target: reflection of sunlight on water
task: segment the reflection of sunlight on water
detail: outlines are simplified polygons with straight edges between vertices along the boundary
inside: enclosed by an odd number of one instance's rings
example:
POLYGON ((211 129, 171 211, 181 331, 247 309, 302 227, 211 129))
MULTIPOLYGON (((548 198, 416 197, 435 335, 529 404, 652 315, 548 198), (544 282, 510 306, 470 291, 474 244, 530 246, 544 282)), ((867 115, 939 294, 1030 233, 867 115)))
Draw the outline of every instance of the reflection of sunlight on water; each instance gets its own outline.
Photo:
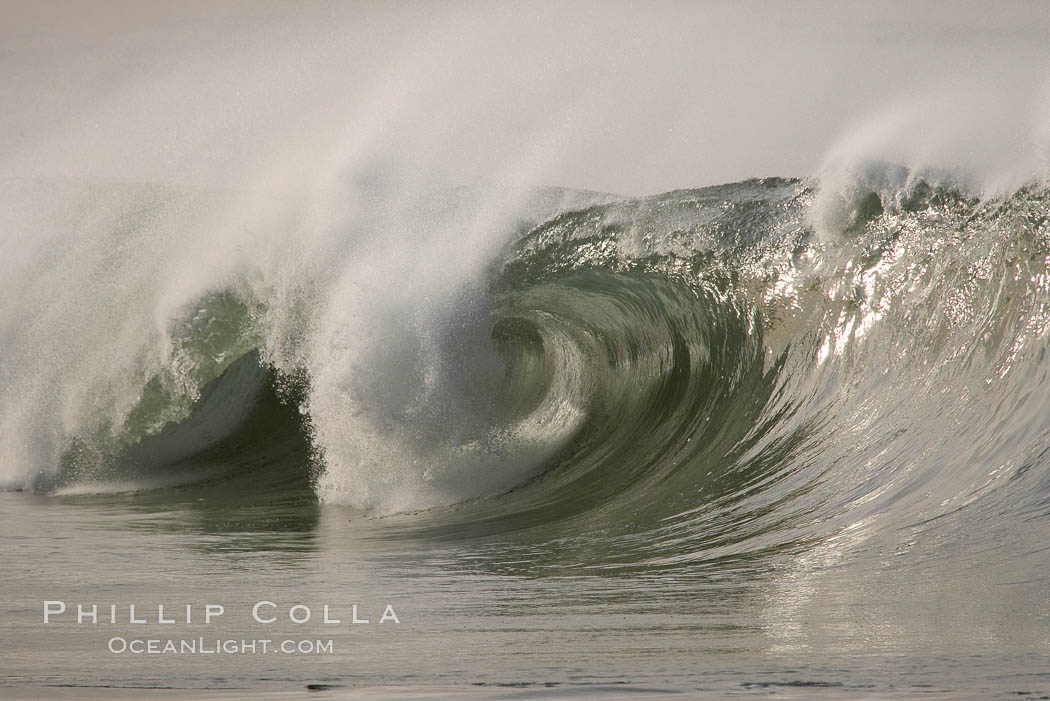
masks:
MULTIPOLYGON (((856 641, 861 630, 843 630, 832 627, 822 630, 817 617, 829 613, 834 604, 831 598, 835 592, 820 587, 826 573, 844 565, 848 555, 857 550, 869 535, 866 522, 858 521, 843 529, 837 534, 794 558, 783 572, 778 573, 773 584, 773 591, 767 596, 761 617, 766 634, 772 639, 771 652, 780 654, 835 646, 834 638, 839 636, 856 641)), ((840 624, 851 626, 853 619, 846 617, 840 624)))
POLYGON ((817 365, 822 364, 832 356, 842 356, 850 342, 858 342, 882 319, 894 304, 892 297, 899 294, 902 279, 889 273, 898 261, 904 249, 904 242, 898 241, 893 248, 883 253, 877 263, 866 269, 847 261, 840 280, 827 291, 827 299, 839 309, 836 322, 827 333, 817 353, 817 365))
MULTIPOLYGON (((981 655, 991 651, 1031 651, 1047 645, 1047 631, 1036 620, 1045 621, 1050 609, 1045 592, 1045 576, 1038 574, 1034 579, 1018 571, 1019 559, 1004 553, 1004 546, 993 538, 961 560, 954 553, 960 546, 927 522, 907 529, 875 529, 873 518, 856 523, 795 558, 776 574, 760 617, 772 653, 780 655, 893 654, 902 656, 981 655)), ((937 518, 933 523, 940 529, 950 529, 952 524, 937 518)))

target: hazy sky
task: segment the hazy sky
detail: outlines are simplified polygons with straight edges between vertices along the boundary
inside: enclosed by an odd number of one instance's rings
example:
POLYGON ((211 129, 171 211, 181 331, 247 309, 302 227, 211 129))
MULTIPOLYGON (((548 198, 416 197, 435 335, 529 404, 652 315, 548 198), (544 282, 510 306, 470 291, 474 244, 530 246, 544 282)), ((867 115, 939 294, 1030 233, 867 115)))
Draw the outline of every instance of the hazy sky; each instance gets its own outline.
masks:
POLYGON ((759 176, 813 174, 829 153, 854 143, 877 152, 895 143, 944 141, 932 153, 974 149, 982 161, 1034 157, 1050 131, 1050 5, 1040 2, 930 2, 348 3, 69 1, 0 2, 0 176, 70 175, 236 185, 299 179, 335 171, 376 169, 418 182, 446 183, 497 180, 568 186, 639 194, 759 176))

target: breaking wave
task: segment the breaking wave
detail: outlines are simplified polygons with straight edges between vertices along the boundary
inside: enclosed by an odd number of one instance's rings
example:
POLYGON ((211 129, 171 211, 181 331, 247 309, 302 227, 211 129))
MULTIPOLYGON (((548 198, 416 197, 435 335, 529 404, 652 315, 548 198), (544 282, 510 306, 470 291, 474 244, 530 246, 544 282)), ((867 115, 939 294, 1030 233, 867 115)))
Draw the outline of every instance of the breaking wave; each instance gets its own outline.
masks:
POLYGON ((892 165, 876 164, 847 181, 829 183, 771 178, 636 199, 562 190, 450 191, 391 207, 376 192, 339 193, 275 204, 266 196, 96 182, 8 181, 2 185, 6 228, 26 234, 20 247, 8 236, 0 265, 4 303, 0 311, 0 475, 6 488, 61 494, 217 489, 232 484, 263 501, 284 498, 346 504, 373 517, 396 515, 448 529, 536 528, 564 537, 617 538, 609 563, 674 566, 884 528, 952 521, 952 533, 979 532, 992 516, 1009 523, 1048 510, 1050 414, 1046 356, 1050 329, 1050 193, 1036 182, 992 198, 892 165))

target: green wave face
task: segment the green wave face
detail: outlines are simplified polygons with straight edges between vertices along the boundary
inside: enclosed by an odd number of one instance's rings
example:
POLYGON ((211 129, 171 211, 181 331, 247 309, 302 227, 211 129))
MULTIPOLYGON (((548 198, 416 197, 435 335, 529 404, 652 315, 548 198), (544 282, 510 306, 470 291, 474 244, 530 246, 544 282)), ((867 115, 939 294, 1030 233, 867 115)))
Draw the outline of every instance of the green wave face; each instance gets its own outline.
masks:
POLYGON ((859 526, 872 533, 909 519, 959 518, 965 530, 994 508, 1022 512, 1043 502, 1047 476, 1040 459, 1050 448, 1044 359, 1050 320, 1050 197, 1038 186, 985 202, 949 186, 882 178, 833 192, 803 181, 769 179, 637 199, 585 196, 518 223, 516 234, 446 292, 401 296, 397 259, 370 293, 353 267, 294 278, 296 294, 278 294, 243 270, 181 308, 168 324, 161 362, 144 362, 122 379, 136 394, 123 411, 68 432, 57 471, 37 476, 35 488, 70 493, 102 484, 161 497, 173 490, 227 491, 240 499, 345 502, 398 532, 459 539, 522 531, 550 543, 548 562, 598 568, 671 568, 718 560, 748 560, 772 549, 796 548, 859 526))

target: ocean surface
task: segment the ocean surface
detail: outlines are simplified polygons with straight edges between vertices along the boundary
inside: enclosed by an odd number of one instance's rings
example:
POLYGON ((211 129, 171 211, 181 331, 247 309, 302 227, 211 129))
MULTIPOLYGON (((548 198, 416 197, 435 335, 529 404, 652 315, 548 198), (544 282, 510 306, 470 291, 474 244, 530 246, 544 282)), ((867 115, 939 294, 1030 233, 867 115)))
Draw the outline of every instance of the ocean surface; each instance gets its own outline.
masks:
POLYGON ((391 203, 380 180, 304 200, 146 183, 77 179, 11 179, 0 182, 0 658, 0 696, 262 694, 443 698, 672 697, 676 694, 788 698, 1046 698, 1050 690, 1050 191, 1039 181, 983 197, 950 176, 873 163, 838 182, 769 178, 637 198, 551 188, 441 189, 391 203), (244 652, 242 642, 294 640, 294 651, 244 652), (160 652, 133 652, 130 640, 155 640, 160 652), (225 640, 238 641, 238 652, 204 652, 225 640))

